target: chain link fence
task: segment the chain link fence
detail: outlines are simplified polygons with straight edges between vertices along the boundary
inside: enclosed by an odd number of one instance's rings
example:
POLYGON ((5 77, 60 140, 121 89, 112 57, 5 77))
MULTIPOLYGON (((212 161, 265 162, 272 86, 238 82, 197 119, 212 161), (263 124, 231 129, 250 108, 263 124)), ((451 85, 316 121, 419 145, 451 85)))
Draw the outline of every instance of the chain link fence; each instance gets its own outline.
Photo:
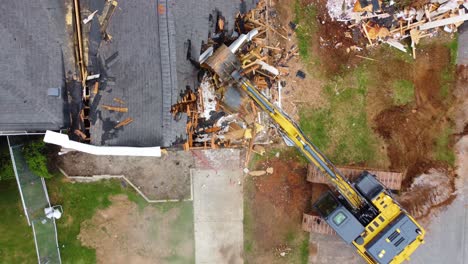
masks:
POLYGON ((32 227, 39 264, 61 264, 60 252, 59 251, 56 226, 54 218, 47 218, 44 209, 51 206, 44 179, 36 175, 29 169, 22 152, 23 144, 23 137, 7 137, 9 145, 11 157, 15 174, 19 189, 23 206, 28 223, 32 227))

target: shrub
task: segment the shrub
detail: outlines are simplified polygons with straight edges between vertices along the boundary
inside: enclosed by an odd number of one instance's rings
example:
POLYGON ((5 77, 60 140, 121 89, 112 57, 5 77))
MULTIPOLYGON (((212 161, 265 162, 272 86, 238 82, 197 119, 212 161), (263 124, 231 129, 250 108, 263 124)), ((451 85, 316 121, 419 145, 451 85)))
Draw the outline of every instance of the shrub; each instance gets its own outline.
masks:
POLYGON ((24 145, 23 150, 23 154, 25 158, 27 164, 29 168, 32 172, 38 176, 45 178, 49 178, 52 176, 49 172, 47 168, 47 160, 45 150, 45 143, 42 141, 33 141, 24 145))

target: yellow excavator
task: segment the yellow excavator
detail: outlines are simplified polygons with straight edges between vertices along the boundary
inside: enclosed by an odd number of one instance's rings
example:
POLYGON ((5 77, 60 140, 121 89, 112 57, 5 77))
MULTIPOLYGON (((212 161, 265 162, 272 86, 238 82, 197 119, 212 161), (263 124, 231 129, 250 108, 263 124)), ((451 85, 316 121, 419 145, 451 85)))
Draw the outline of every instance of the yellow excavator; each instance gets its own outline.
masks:
POLYGON ((346 179, 337 169, 304 134, 296 123, 278 107, 270 102, 243 74, 238 59, 227 46, 222 45, 206 60, 205 65, 217 74, 222 81, 233 81, 271 117, 285 138, 291 143, 312 163, 320 169, 330 180, 336 190, 330 190, 315 203, 314 207, 320 215, 345 242, 355 247, 360 256, 369 263, 400 263, 409 259, 411 254, 424 242, 425 231, 401 206, 392 196, 390 192, 374 176, 365 170, 353 183, 346 179))

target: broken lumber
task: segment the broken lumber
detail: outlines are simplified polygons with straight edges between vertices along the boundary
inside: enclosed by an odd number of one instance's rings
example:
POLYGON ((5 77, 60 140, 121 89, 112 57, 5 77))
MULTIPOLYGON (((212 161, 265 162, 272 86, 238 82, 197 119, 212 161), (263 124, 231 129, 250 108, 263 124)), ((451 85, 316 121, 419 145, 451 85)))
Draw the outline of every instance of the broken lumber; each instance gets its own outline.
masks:
POLYGON ((92 94, 96 95, 98 92, 99 82, 95 82, 95 83, 93 87, 92 94))
POLYGON ((133 123, 133 119, 129 117, 127 118, 121 122, 117 124, 114 128, 117 128, 125 126, 131 123, 132 121, 133 123))
POLYGON ((388 40, 384 42, 388 44, 389 44, 389 45, 402 51, 406 53, 407 52, 403 44, 402 44, 396 40, 392 39, 388 39, 388 40))
POLYGON ((442 26, 453 24, 460 22, 462 22, 468 20, 468 14, 463 14, 465 15, 461 15, 444 19, 439 20, 430 22, 428 22, 419 26, 419 30, 425 30, 442 26))
POLYGON ((113 98, 113 102, 114 101, 120 104, 125 104, 125 103, 122 99, 118 98, 113 98))
POLYGON ((102 108, 106 109, 106 110, 118 112, 126 113, 128 112, 128 108, 126 107, 119 107, 106 105, 102 105, 102 108))

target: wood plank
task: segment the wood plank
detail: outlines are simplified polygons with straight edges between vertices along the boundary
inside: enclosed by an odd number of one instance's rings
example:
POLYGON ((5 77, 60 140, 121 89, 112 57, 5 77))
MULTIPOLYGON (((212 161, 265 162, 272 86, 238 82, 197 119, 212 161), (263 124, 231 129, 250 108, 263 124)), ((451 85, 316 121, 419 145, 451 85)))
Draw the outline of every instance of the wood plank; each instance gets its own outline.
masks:
POLYGON ((439 20, 430 22, 428 22, 419 26, 419 30, 425 30, 438 27, 452 24, 465 21, 468 20, 468 14, 463 14, 465 15, 461 15, 444 19, 439 20))

